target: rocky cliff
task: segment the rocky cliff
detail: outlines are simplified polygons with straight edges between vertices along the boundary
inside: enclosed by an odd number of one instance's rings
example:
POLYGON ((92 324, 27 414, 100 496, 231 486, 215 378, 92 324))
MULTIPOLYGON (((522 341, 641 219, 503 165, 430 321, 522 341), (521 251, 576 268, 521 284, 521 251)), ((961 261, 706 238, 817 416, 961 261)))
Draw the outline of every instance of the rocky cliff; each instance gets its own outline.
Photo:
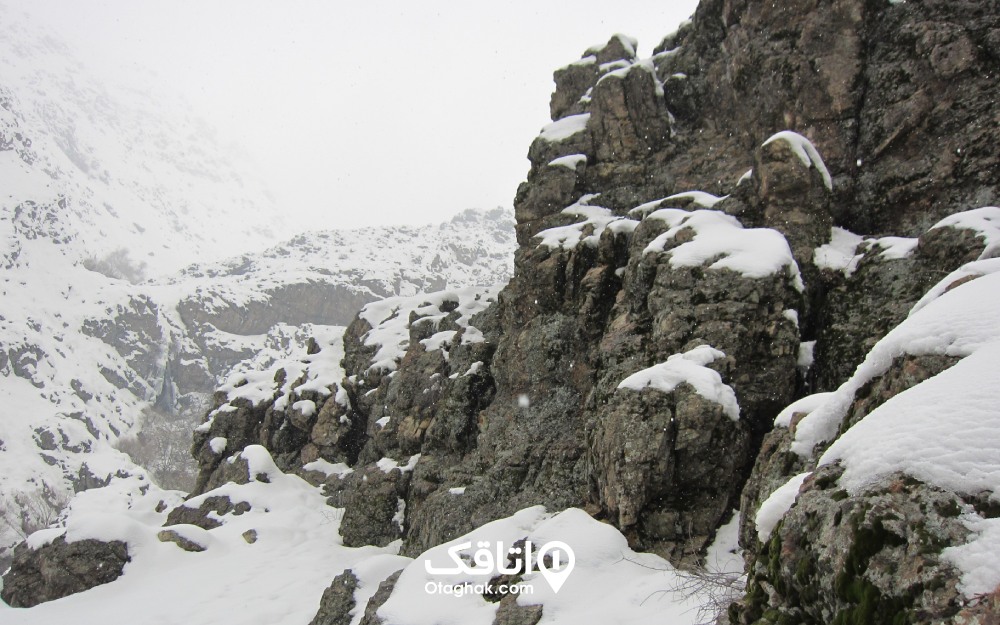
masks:
MULTIPOLYGON (((634 548, 656 551, 677 565, 695 566, 731 510, 741 508, 741 539, 750 569, 749 596, 731 614, 742 622, 873 622, 964 617, 960 577, 940 548, 962 542, 972 514, 997 496, 964 483, 945 488, 928 476, 903 470, 870 476, 864 488, 836 488, 840 469, 822 453, 839 436, 893 397, 936 377, 969 353, 931 339, 868 355, 940 279, 967 263, 992 257, 998 236, 998 189, 996 80, 1000 18, 993 3, 836 1, 779 3, 705 1, 690 24, 665 39, 650 59, 636 59, 633 41, 618 35, 555 73, 552 119, 529 149, 531 169, 515 200, 518 240, 515 276, 491 306, 465 323, 463 295, 429 296, 362 313, 345 335, 345 377, 321 393, 291 390, 285 401, 223 405, 195 441, 204 487, 219 485, 219 455, 205 452, 212 437, 263 443, 295 470, 317 459, 345 463, 354 473, 325 478, 332 503, 347 506, 341 530, 346 544, 384 544, 403 537, 403 552, 413 556, 482 524, 534 504, 582 508, 622 530, 634 548), (762 502, 797 474, 801 501, 768 543, 756 522, 762 502), (793 443, 805 410, 783 409, 806 395, 809 409, 839 401, 843 422, 805 446, 793 443), (405 316, 409 321, 394 360, 383 359, 381 325, 405 316), (924 555, 913 579, 889 574, 916 549, 924 555), (879 369, 860 378, 854 368, 875 359, 879 369), (274 426, 290 433, 277 444, 274 426), (236 422, 245 436, 230 436, 236 422)), ((986 271, 966 269, 962 281, 986 271)))
MULTIPOLYGON (((519 244, 515 276, 493 304, 463 326, 462 296, 417 298, 362 315, 345 334, 346 378, 319 395, 294 390, 283 404, 225 405, 248 437, 282 456, 292 470, 319 458, 352 466, 355 473, 326 479, 332 499, 347 506, 341 530, 346 544, 383 544, 402 536, 405 554, 414 555, 489 521, 537 503, 556 509, 577 505, 620 528, 633 547, 657 551, 676 564, 695 565, 731 510, 740 507, 752 592, 737 618, 746 620, 869 618, 868 559, 940 522, 890 508, 903 525, 891 531, 866 511, 903 476, 893 475, 860 492, 838 490, 830 468, 812 475, 803 488, 829 518, 802 511, 818 527, 834 526, 833 516, 858 519, 842 526, 841 551, 862 550, 853 564, 859 590, 844 590, 815 570, 794 584, 781 576, 798 562, 788 549, 832 548, 790 520, 770 543, 761 544, 754 521, 762 502, 791 477, 814 469, 831 435, 803 454, 789 451, 795 426, 773 425, 781 410, 806 394, 837 390, 876 344, 940 278, 967 262, 991 256, 996 235, 998 189, 996 75, 1000 19, 993 5, 934 2, 704 2, 688 25, 662 42, 651 59, 636 59, 633 42, 619 35, 555 73, 552 118, 530 149, 531 169, 515 200, 519 244), (408 334, 391 362, 372 354, 391 315, 408 318, 408 334), (316 401, 310 416, 287 407, 316 401), (289 435, 278 444, 273 435, 287 420, 289 435), (890 532, 864 547, 865 532, 890 532), (385 457, 407 469, 385 472, 385 457), (405 503, 405 524, 394 514, 405 503)), ((890 398, 942 372, 959 358, 945 349, 900 349, 878 374, 857 385, 842 432, 890 398)), ((954 615, 960 604, 954 585, 915 598, 915 586, 900 582, 879 587, 876 610, 916 620, 954 615)), ((218 456, 204 451, 217 434, 234 442, 230 417, 215 419, 196 440, 205 486, 218 485, 218 456)), ((925 508, 954 510, 976 492, 941 493, 934 485, 906 484, 907 499, 934 498, 925 508)), ((949 570, 933 552, 926 567, 944 581, 949 570)), ((941 530, 940 544, 951 544, 960 530, 941 530)))
MULTIPOLYGON (((746 565, 746 592, 728 597, 718 619, 735 623, 995 623, 1000 567, 977 554, 996 554, 1000 432, 992 381, 998 373, 997 263, 1000 217, 996 83, 1000 62, 1000 7, 994 2, 845 0, 786 2, 704 0, 690 23, 663 40, 650 59, 636 58, 635 42, 619 35, 556 72, 550 123, 528 149, 531 168, 514 201, 518 243, 514 276, 503 289, 455 289, 370 303, 344 333, 341 371, 335 344, 315 344, 308 358, 230 380, 195 435, 193 451, 201 469, 194 499, 171 512, 167 524, 203 524, 232 512, 211 512, 229 483, 268 482, 247 465, 266 448, 278 472, 295 472, 322 489, 329 505, 344 511, 338 529, 345 547, 394 547, 417 559, 378 569, 360 565, 334 578, 314 622, 432 622, 429 612, 407 611, 425 559, 461 537, 553 535, 531 514, 542 504, 562 529, 601 519, 616 561, 634 563, 637 551, 654 552, 679 568, 703 569, 733 511, 746 565)), ((547 614, 570 620, 567 605, 548 595, 535 601, 467 604, 486 623, 536 623, 547 614)), ((632 609, 640 602, 603 589, 600 602, 632 609)), ((589 566, 615 560, 589 551, 589 566)))

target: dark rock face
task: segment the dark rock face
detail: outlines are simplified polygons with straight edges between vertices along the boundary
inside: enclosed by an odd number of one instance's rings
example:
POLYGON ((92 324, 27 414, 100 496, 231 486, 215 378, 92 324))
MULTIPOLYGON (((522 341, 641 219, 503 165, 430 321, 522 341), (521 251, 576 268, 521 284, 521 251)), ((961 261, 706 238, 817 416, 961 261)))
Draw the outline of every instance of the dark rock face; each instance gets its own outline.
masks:
POLYGON ((11 568, 3 578, 3 588, 0 596, 10 607, 30 607, 90 589, 96 586, 112 582, 120 576, 126 563, 130 560, 126 544, 120 541, 104 542, 90 539, 67 543, 64 537, 59 537, 50 543, 33 550, 23 543, 16 548, 11 568))
POLYGON ((405 503, 404 497, 409 487, 409 474, 396 469, 384 472, 376 466, 354 473, 338 482, 328 485, 327 492, 331 494, 331 503, 337 507, 344 507, 345 511, 340 528, 344 546, 359 547, 366 545, 384 546, 402 537, 402 516, 405 503))
POLYGON ((354 593, 358 585, 358 580, 352 571, 348 570, 335 577, 332 583, 323 593, 317 613, 309 625, 349 625, 352 619, 350 612, 355 606, 354 593))
POLYGON ((972 230, 954 227, 941 227, 928 230, 919 236, 914 253, 903 258, 886 258, 878 245, 873 245, 864 251, 855 271, 848 277, 832 272, 823 272, 823 281, 826 289, 816 315, 817 340, 816 365, 811 373, 815 391, 833 390, 849 376, 876 342, 890 330, 904 320, 912 307, 942 276, 968 262, 977 259, 985 250, 984 238, 972 230))

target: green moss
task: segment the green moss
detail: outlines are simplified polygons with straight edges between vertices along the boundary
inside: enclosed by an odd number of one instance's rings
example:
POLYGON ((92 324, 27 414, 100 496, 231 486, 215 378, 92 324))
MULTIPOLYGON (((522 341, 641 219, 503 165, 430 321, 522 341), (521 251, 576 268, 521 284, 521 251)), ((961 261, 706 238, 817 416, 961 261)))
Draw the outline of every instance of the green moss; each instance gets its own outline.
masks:
POLYGON ((910 622, 913 596, 893 597, 883 595, 864 575, 872 557, 886 547, 903 545, 906 540, 885 529, 881 520, 876 520, 870 528, 859 527, 861 518, 857 516, 850 521, 855 529, 854 538, 841 573, 836 577, 834 587, 838 599, 850 605, 835 616, 832 625, 880 625, 884 624, 905 625, 910 622))
POLYGON ((768 561, 767 568, 767 578, 778 593, 785 594, 786 588, 781 571, 781 556, 782 548, 780 536, 780 531, 783 525, 783 520, 772 531, 771 537, 768 543, 767 552, 768 561))
POLYGON ((795 577, 796 582, 803 584, 807 583, 809 579, 815 571, 815 566, 812 557, 807 554, 807 555, 800 560, 796 566, 795 577))

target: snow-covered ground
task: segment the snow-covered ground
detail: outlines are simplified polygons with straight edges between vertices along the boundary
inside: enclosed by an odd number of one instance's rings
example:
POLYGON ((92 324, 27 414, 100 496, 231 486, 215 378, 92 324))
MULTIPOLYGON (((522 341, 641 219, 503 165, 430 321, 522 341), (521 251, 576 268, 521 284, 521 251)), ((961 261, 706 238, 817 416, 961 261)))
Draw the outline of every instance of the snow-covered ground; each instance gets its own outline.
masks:
MULTIPOLYGON (((339 533, 341 510, 329 507, 319 490, 296 476, 281 473, 263 447, 250 446, 239 455, 248 463, 249 474, 267 477, 244 485, 228 484, 187 502, 190 508, 211 496, 228 496, 233 503, 247 502, 251 509, 243 514, 214 515, 223 525, 210 530, 190 525, 171 526, 177 533, 205 550, 193 553, 157 538, 167 515, 155 511, 158 503, 179 504, 180 493, 159 490, 141 476, 115 480, 107 487, 86 492, 75 499, 65 529, 44 530, 31 539, 38 546, 64 533, 69 541, 90 538, 126 541, 131 558, 118 581, 28 609, 14 609, 0 603, 0 621, 17 625, 68 622, 98 625, 139 621, 151 624, 305 625, 315 614, 323 591, 338 574, 349 567, 359 579, 353 623, 360 621, 366 602, 381 581, 398 570, 403 570, 392 597, 378 612, 388 622, 455 624, 492 623, 499 605, 474 592, 463 594, 437 592, 438 584, 450 587, 488 583, 481 575, 428 573, 428 565, 439 568, 452 563, 449 552, 470 555, 485 543, 508 546, 525 537, 542 549, 552 541, 562 541, 576 558, 557 585, 542 570, 526 574, 518 585, 521 605, 542 605, 546 623, 612 622, 685 624, 698 622, 705 597, 690 591, 686 578, 658 556, 633 552, 619 531, 575 508, 552 514, 540 506, 522 510, 411 559, 396 555, 399 542, 384 547, 344 548, 339 533)), ((711 550, 715 567, 743 566, 735 554, 736 524, 731 523, 711 550)))

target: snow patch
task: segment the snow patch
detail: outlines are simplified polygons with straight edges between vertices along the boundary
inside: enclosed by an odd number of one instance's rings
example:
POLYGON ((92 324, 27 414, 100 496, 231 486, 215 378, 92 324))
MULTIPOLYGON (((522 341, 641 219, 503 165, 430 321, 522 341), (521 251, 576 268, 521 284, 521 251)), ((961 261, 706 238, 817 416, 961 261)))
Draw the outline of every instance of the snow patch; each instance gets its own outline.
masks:
POLYGON ((720 374, 706 366, 716 360, 725 357, 725 353, 704 344, 684 353, 670 356, 667 361, 631 375, 621 382, 617 388, 635 391, 641 391, 648 387, 667 393, 673 392, 680 383, 686 383, 693 387, 697 394, 721 406, 724 412, 734 421, 739 421, 740 412, 735 393, 731 387, 723 383, 720 374))
POLYGON ((675 267, 699 266, 710 261, 709 269, 730 269, 750 278, 763 278, 783 272, 791 279, 795 288, 800 291, 804 289, 799 270, 786 240, 782 234, 772 229, 745 229, 736 218, 715 210, 698 210, 691 212, 678 209, 660 209, 649 214, 646 218, 664 221, 669 225, 669 229, 654 239, 645 249, 643 254, 666 253, 670 255, 670 266, 675 267), (691 240, 669 250, 665 247, 683 229, 692 229, 696 233, 691 240))
POLYGON ((582 245, 596 247, 602 235, 607 229, 616 234, 631 232, 638 226, 639 222, 634 220, 616 216, 609 209, 589 204, 596 196, 592 195, 585 195, 572 205, 563 209, 562 213, 569 216, 582 217, 584 221, 566 226, 552 228, 541 231, 534 237, 541 239, 539 247, 543 246, 553 249, 563 249, 570 250, 582 245))
POLYGON ((763 543, 769 539, 771 533, 787 512, 795 504, 801 485, 812 472, 804 472, 790 479, 783 485, 773 492, 761 505, 755 517, 755 526, 757 530, 759 540, 763 543))
POLYGON ((863 254, 858 254, 857 250, 865 238, 840 227, 832 227, 830 242, 814 249, 813 262, 818 268, 842 272, 846 277, 850 277, 856 270, 859 262, 863 258, 863 254))
POLYGON ((303 465, 304 471, 314 471, 323 473, 328 478, 334 476, 342 478, 354 472, 354 469, 343 463, 333 463, 321 458, 303 465))
MULTIPOLYGON (((799 423, 791 450, 802 456, 810 456, 816 445, 833 439, 857 391, 871 380, 887 372, 894 359, 907 355, 939 354, 964 358, 1000 340, 1000 273, 992 273, 966 283, 926 302, 876 344, 852 377, 839 388, 827 401, 799 423)), ((973 421, 961 421, 959 406, 971 401, 967 419, 985 418, 972 402, 994 386, 990 383, 967 396, 953 392, 944 405, 950 406, 946 413, 977 430, 973 421)), ((931 381, 929 380, 893 398, 891 405, 910 404, 904 397, 931 381)), ((922 390, 921 394, 926 392, 941 393, 938 398, 946 397, 947 391, 922 390)), ((969 371, 969 375, 978 378, 986 373, 969 371)), ((955 381, 956 389, 969 386, 955 381)), ((875 410, 888 414, 884 405, 875 410)), ((950 379, 956 374, 952 373, 945 379, 950 379)), ((938 405, 938 412, 945 413, 938 405)), ((938 387, 936 382, 930 389, 938 387)))
POLYGON ((833 187, 831 176, 820 155, 813 144, 805 137, 795 132, 786 130, 775 134, 763 143, 762 147, 779 140, 784 141, 789 144, 796 155, 806 167, 815 167, 820 173, 827 189, 832 191, 833 187))
POLYGON ((542 140, 552 143, 560 142, 586 130, 587 124, 590 118, 590 113, 584 113, 573 115, 562 118, 543 127, 539 136, 542 140))
POLYGON ((1000 243, 1000 207, 987 206, 954 214, 946 217, 933 226, 930 230, 946 227, 973 230, 985 240, 986 250, 982 258, 989 258, 988 252, 992 252, 1000 243))
POLYGON ((554 159, 548 163, 548 166, 559 166, 567 168, 571 170, 576 171, 579 166, 587 162, 587 156, 583 154, 573 154, 554 159))
POLYGON ((383 473, 387 473, 395 469, 398 469, 404 473, 412 471, 415 467, 421 456, 421 454, 415 454, 410 457, 405 465, 402 465, 394 459, 388 457, 384 457, 377 462, 377 466, 383 473))
POLYGON ((209 442, 209 446, 212 452, 217 455, 222 454, 225 450, 228 443, 227 438, 223 437, 213 437, 209 442))

